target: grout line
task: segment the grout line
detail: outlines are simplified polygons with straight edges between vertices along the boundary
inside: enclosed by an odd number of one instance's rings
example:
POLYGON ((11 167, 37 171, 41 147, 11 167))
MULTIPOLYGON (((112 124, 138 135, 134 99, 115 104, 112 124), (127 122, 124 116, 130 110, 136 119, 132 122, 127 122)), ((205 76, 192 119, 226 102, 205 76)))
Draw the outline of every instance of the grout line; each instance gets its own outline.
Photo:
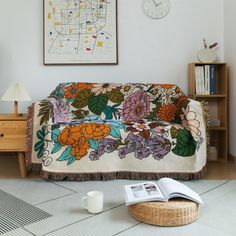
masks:
POLYGON ((58 197, 50 199, 46 201, 34 204, 34 206, 37 206, 45 203, 59 199, 72 195, 76 193, 75 191, 75 193, 71 193, 58 197))
POLYGON ((56 183, 52 181, 51 182, 51 183, 64 189, 71 191, 75 193, 79 193, 77 191, 70 189, 66 187, 62 186, 61 185, 56 183))
POLYGON ((51 231, 46 233, 40 236, 45 236, 52 233, 62 229, 70 226, 84 221, 91 218, 104 213, 111 210, 119 207, 123 205, 125 205, 125 203, 120 204, 118 205, 103 211, 103 212, 96 214, 94 214, 85 218, 82 219, 66 225, 51 231))
POLYGON ((49 202, 50 201, 60 199, 60 198, 72 195, 76 193, 79 193, 75 191, 60 185, 55 183, 56 182, 50 181, 46 181, 49 182, 57 186, 70 191, 73 192, 59 197, 55 198, 42 202, 41 202, 34 204, 35 206, 38 205, 49 202))
POLYGON ((136 223, 136 224, 125 229, 117 233, 112 235, 113 236, 119 235, 120 234, 135 227, 138 225, 139 225, 143 222, 140 222, 136 223))
POLYGON ((198 195, 202 195, 207 193, 211 191, 221 187, 231 181, 232 180, 227 180, 227 181, 211 189, 207 190, 204 192, 198 195))
POLYGON ((33 236, 38 236, 27 229, 23 227, 20 228, 24 230, 33 236))

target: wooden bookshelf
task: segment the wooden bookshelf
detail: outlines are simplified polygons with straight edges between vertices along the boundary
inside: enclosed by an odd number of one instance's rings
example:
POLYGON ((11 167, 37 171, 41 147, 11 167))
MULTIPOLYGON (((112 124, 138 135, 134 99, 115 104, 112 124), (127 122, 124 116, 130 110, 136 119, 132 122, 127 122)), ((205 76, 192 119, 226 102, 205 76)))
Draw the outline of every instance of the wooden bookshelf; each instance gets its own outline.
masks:
POLYGON ((227 74, 228 68, 226 63, 190 63, 188 66, 188 89, 189 97, 195 100, 208 102, 208 107, 210 119, 216 119, 220 120, 220 126, 209 126, 210 142, 210 146, 215 146, 217 151, 217 155, 215 159, 220 162, 228 161, 228 72, 227 74), (214 85, 211 91, 214 94, 207 94, 203 93, 203 94, 196 93, 196 67, 201 66, 205 69, 205 65, 213 65, 215 69, 214 70, 214 85))

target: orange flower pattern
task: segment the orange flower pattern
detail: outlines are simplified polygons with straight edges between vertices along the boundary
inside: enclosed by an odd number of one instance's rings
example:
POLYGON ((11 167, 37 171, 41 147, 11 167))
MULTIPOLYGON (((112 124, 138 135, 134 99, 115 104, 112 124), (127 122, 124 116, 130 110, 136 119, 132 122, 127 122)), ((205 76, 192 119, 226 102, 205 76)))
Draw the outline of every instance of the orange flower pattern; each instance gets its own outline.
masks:
POLYGON ((161 107, 160 108, 158 112, 158 114, 157 114, 160 119, 160 120, 165 121, 170 121, 174 119, 176 113, 176 109, 177 109, 175 105, 171 104, 166 104, 161 107))
POLYGON ((80 160, 82 157, 86 155, 89 148, 90 148, 89 141, 86 139, 100 140, 105 137, 109 135, 110 131, 109 124, 89 123, 83 123, 85 124, 80 124, 76 126, 68 126, 64 128, 58 136, 58 142, 59 142, 61 146, 70 146, 72 147, 71 151, 71 155, 76 156, 76 159, 80 160))
POLYGON ((93 86, 93 83, 84 83, 78 82, 80 83, 72 84, 70 85, 65 88, 64 95, 66 99, 70 99, 75 98, 80 91, 86 89, 91 90, 93 86))
POLYGON ((63 130, 58 137, 58 139, 59 143, 63 146, 67 146, 69 145, 73 146, 76 145, 77 140, 81 138, 82 136, 80 132, 80 131, 79 127, 67 126, 67 127, 63 129, 63 130))
POLYGON ((87 155, 89 147, 90 146, 88 141, 83 137, 81 137, 77 142, 75 146, 72 146, 71 153, 71 155, 75 156, 77 160, 79 160, 86 155, 87 155))
POLYGON ((91 123, 86 123, 88 124, 83 124, 81 129, 82 133, 85 138, 88 138, 96 140, 100 140, 104 137, 108 136, 110 132, 110 128, 108 127, 111 126, 107 124, 91 123))

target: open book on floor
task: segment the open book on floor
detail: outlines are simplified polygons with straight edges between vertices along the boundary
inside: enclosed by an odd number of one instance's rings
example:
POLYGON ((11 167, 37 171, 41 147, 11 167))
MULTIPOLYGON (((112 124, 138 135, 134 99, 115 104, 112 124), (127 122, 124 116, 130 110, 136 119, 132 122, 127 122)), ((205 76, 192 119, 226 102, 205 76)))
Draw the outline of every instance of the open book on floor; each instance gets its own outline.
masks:
POLYGON ((161 179, 156 182, 158 183, 150 182, 146 182, 128 185, 125 185, 124 188, 125 197, 126 201, 126 205, 134 204, 139 202, 154 201, 168 201, 169 199, 176 198, 183 198, 191 200, 203 205, 203 202, 200 196, 195 192, 185 185, 177 181, 170 178, 161 178, 161 179))

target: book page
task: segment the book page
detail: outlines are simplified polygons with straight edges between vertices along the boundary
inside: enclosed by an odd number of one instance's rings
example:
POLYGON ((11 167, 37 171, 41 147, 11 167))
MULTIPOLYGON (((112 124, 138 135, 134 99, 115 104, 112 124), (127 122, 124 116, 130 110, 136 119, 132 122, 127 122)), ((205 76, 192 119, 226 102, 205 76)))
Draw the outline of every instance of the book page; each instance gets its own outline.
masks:
POLYGON ((126 204, 130 204, 134 203, 141 202, 156 200, 160 200, 164 201, 165 200, 164 196, 161 191, 157 184, 156 184, 153 182, 145 182, 143 183, 142 183, 127 185, 124 186, 124 190, 126 199, 126 204))
POLYGON ((185 185, 177 181, 170 178, 163 178, 158 181, 158 184, 166 198, 168 199, 176 197, 182 197, 187 199, 192 200, 198 203, 203 204, 202 200, 198 194, 185 185))

